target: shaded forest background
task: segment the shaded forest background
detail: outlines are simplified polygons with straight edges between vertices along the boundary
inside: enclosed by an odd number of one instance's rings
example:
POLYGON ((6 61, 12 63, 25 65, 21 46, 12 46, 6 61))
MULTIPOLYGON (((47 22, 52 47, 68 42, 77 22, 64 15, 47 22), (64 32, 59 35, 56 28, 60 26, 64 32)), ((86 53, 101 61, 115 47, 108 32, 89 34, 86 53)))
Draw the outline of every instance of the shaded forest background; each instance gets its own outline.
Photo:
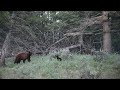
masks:
MULTIPOLYGON (((1 11, 0 14, 0 56, 2 56, 2 52, 5 56, 0 58, 15 56, 14 55, 17 53, 21 51, 29 50, 33 52, 33 54, 35 54, 39 52, 43 52, 47 50, 48 49, 53 49, 51 50, 57 49, 64 48, 79 44, 80 43, 84 43, 84 45, 88 48, 93 49, 98 51, 103 50, 103 28, 103 24, 98 24, 101 19, 96 17, 100 17, 103 13, 102 11, 1 11), (83 32, 87 34, 82 37, 81 37, 79 33, 77 32, 83 32), (60 40, 62 40, 58 43, 55 43, 60 40), (83 41, 80 39, 83 38, 83 41), (98 22, 98 23, 95 22, 99 21, 98 22)), ((108 18, 109 25, 111 37, 111 52, 114 53, 120 53, 120 12, 118 11, 109 11, 108 18)))

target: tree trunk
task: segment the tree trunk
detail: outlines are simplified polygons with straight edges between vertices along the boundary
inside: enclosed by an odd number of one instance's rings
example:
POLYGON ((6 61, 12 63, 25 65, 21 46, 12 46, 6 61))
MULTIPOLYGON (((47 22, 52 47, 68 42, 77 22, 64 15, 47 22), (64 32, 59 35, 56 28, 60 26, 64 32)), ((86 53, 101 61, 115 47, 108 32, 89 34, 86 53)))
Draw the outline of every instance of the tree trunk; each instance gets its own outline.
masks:
POLYGON ((84 48, 83 37, 83 32, 80 36, 79 42, 80 44, 80 53, 82 54, 83 51, 82 50, 83 46, 84 48))
POLYGON ((11 33, 9 32, 6 37, 5 41, 4 41, 2 49, 2 53, 0 62, 0 66, 5 66, 5 58, 7 54, 9 46, 10 46, 9 43, 10 43, 10 39, 11 33))
POLYGON ((103 51, 107 53, 111 53, 111 37, 109 24, 108 17, 109 12, 107 11, 103 11, 103 51))

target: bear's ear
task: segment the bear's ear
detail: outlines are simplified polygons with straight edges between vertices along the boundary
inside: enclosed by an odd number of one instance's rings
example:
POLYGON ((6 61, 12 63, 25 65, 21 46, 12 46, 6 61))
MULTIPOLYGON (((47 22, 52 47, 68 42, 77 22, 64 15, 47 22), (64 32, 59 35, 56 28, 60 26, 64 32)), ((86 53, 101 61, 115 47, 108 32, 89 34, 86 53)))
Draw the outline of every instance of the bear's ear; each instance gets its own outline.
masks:
POLYGON ((28 51, 30 56, 32 55, 32 52, 28 51))
POLYGON ((30 51, 28 49, 26 52, 30 53, 30 51))
POLYGON ((32 52, 29 52, 30 55, 32 55, 32 52))

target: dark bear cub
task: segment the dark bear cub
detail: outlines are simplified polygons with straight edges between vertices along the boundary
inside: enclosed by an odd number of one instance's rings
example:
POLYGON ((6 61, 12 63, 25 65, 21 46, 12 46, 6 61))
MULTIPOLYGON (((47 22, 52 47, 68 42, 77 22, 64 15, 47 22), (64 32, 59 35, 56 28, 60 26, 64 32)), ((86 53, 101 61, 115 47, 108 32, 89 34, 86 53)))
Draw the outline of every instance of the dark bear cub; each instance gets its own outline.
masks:
POLYGON ((62 60, 57 54, 56 56, 57 60, 62 61, 62 60))
POLYGON ((30 56, 33 54, 29 51, 25 51, 27 52, 22 52, 16 55, 15 59, 14 64, 17 63, 17 64, 21 62, 22 59, 23 61, 24 64, 27 59, 29 63, 31 61, 30 58, 30 56))
POLYGON ((59 55, 55 55, 54 58, 55 58, 59 61, 62 61, 62 57, 61 59, 59 55))

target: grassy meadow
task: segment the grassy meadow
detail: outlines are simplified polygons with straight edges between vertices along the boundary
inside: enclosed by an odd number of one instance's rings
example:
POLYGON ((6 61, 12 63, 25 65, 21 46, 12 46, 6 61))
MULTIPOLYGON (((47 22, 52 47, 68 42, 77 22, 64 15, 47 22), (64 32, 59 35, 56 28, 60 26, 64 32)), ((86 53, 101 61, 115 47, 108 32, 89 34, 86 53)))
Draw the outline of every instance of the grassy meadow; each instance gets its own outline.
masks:
POLYGON ((4 67, 0 67, 0 79, 119 79, 120 77, 120 55, 115 54, 109 55, 105 55, 107 56, 101 58, 92 56, 90 55, 79 55, 76 54, 72 55, 72 58, 68 58, 63 60, 64 61, 58 61, 55 59, 50 60, 50 55, 46 56, 33 56, 32 55, 30 64, 27 60, 25 64, 22 62, 19 64, 14 64, 14 58, 7 58, 6 61, 6 66, 4 67))

